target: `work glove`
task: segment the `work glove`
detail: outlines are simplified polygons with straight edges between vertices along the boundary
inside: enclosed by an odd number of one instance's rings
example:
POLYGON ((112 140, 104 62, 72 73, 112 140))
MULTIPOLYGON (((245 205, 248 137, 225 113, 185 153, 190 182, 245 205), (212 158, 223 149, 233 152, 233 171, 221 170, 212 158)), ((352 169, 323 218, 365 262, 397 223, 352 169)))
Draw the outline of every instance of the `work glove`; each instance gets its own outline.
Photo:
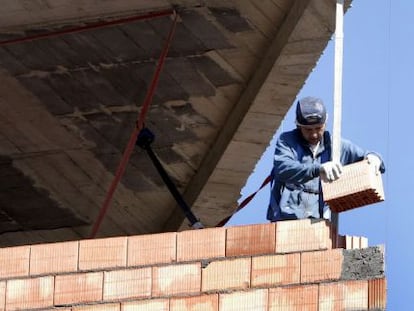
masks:
POLYGON ((322 164, 321 163, 320 171, 320 175, 323 180, 329 182, 331 182, 338 179, 342 173, 342 166, 341 164, 337 162, 330 161, 322 164))
POLYGON ((366 156, 366 160, 367 158, 369 164, 373 166, 375 170, 375 172, 379 172, 382 161, 377 155, 373 154, 369 154, 366 156))

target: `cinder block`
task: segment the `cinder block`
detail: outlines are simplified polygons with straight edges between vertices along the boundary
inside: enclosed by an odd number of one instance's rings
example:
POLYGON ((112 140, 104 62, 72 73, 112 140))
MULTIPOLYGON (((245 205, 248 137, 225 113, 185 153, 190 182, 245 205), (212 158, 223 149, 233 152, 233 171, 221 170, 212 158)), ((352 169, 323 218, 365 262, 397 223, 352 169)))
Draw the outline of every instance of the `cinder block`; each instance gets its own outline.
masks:
POLYGON ((351 281, 331 283, 321 283, 319 287, 319 311, 332 311, 355 310, 368 310, 368 280, 360 280, 358 281, 351 281))
POLYGON ((197 263, 187 264, 179 264, 160 267, 153 267, 153 273, 152 296, 155 297, 166 296, 180 294, 184 294, 199 293, 201 285, 201 265, 198 261, 197 263))
POLYGON ((213 294, 211 295, 206 295, 190 297, 180 298, 172 298, 170 301, 170 311, 218 311, 218 294, 213 294))
POLYGON ((343 174, 338 180, 331 182, 322 182, 322 188, 324 199, 329 205, 332 211, 337 212, 337 213, 364 206, 380 202, 384 200, 384 192, 383 188, 382 177, 380 173, 375 171, 373 166, 366 160, 343 166, 343 174))
POLYGON ((307 283, 324 281, 333 280, 337 280, 341 278, 342 270, 343 258, 342 249, 335 249, 331 250, 310 252, 305 252, 301 254, 301 277, 300 279, 301 283, 307 283))
POLYGON ((304 219, 300 220, 282 221, 276 223, 276 253, 284 253, 299 252, 313 250, 317 250, 332 249, 332 243, 330 231, 330 226, 328 222, 324 220, 319 220, 304 219))
POLYGON ((78 254, 79 246, 78 241, 70 241, 72 242, 54 243, 32 245, 30 253, 30 275, 46 274, 77 271, 78 265, 78 254))
POLYGON ((126 267, 127 247, 127 237, 117 237, 111 238, 85 240, 81 240, 79 243, 79 270, 92 270, 105 268, 122 267, 126 267))
POLYGON ((300 256, 299 252, 294 254, 278 255, 258 256, 252 258, 251 287, 296 284, 300 282, 300 256))
POLYGON ((244 291, 240 291, 229 293, 219 294, 219 310, 232 311, 268 311, 268 289, 258 289, 256 290, 244 291))
POLYGON ((371 310, 386 310, 386 299, 387 287, 387 283, 385 278, 382 278, 378 279, 372 279, 368 280, 368 309, 371 310))
POLYGON ((23 310, 41 308, 45 308, 53 306, 54 276, 45 276, 47 277, 42 277, 27 279, 16 279, 7 281, 6 290, 6 310, 23 310))
MULTIPOLYGON (((120 303, 114 303, 110 304, 101 304, 91 305, 77 306, 73 306, 72 309, 68 308, 67 311, 120 311, 120 303)), ((58 309, 58 311, 66 311, 66 309, 58 309)))
POLYGON ((242 258, 222 260, 204 263, 205 265, 202 270, 202 290, 203 292, 215 290, 240 289, 250 288, 251 257, 248 258, 242 258))
POLYGON ((176 261, 176 240, 177 232, 170 232, 168 233, 154 234, 150 235, 134 236, 128 237, 128 242, 127 265, 129 267, 133 266, 150 265, 165 263, 171 263, 176 261))
POLYGON ((54 299, 55 305, 76 304, 88 302, 98 302, 102 301, 103 285, 103 272, 93 272, 89 273, 81 273, 65 275, 57 275, 55 281, 55 290, 54 299))
POLYGON ((103 299, 106 300, 125 299, 130 298, 136 298, 151 297, 152 271, 150 267, 146 268, 136 269, 121 270, 106 272, 104 272, 104 288, 103 299))
POLYGON ((190 230, 179 232, 177 235, 177 262, 212 258, 225 257, 225 250, 226 228, 208 228, 210 229, 194 230, 190 230))
POLYGON ((0 248, 0 278, 7 278, 23 276, 28 276, 29 274, 30 249, 30 246, 17 246, 19 247, 14 247, 0 248))
POLYGON ((127 302, 121 303, 121 311, 148 311, 152 310, 157 311, 169 311, 169 299, 154 299, 152 300, 148 300, 132 302, 127 302))
POLYGON ((254 255, 259 254, 270 254, 274 253, 276 240, 275 223, 268 224, 262 224, 243 226, 227 227, 226 250, 226 256, 254 255))
POLYGON ((318 285, 310 285, 306 286, 293 286, 285 287, 269 288, 269 310, 274 311, 299 310, 314 311, 318 311, 318 300, 319 296, 318 289, 318 285))

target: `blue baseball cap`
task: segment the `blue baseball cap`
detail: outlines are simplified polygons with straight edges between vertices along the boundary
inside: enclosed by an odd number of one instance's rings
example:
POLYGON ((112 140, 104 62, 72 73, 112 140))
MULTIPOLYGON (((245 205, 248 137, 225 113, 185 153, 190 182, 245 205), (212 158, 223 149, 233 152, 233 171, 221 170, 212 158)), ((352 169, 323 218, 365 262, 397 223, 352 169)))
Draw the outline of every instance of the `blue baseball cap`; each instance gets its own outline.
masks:
POLYGON ((312 97, 304 97, 297 102, 296 113, 296 124, 300 126, 301 125, 306 126, 311 125, 324 124, 326 120, 326 109, 323 102, 320 98, 312 97))

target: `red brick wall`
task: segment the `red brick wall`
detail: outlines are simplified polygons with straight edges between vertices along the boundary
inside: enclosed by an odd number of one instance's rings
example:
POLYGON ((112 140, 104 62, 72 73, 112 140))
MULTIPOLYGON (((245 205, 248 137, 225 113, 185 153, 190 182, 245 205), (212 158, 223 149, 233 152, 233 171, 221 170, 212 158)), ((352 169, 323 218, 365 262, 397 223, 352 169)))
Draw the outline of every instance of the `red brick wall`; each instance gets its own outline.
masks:
POLYGON ((0 249, 0 310, 45 310, 84 311, 88 310, 117 311, 139 310, 192 311, 242 311, 311 310, 320 311, 385 309, 386 297, 386 281, 383 273, 377 271, 377 266, 372 269, 372 273, 365 277, 356 270, 356 277, 344 274, 344 259, 349 260, 348 252, 367 246, 367 239, 355 237, 338 237, 333 244, 331 228, 325 221, 300 220, 268 224, 215 228, 140 236, 121 237, 16 247, 0 249), (340 248, 332 248, 338 239, 340 248))

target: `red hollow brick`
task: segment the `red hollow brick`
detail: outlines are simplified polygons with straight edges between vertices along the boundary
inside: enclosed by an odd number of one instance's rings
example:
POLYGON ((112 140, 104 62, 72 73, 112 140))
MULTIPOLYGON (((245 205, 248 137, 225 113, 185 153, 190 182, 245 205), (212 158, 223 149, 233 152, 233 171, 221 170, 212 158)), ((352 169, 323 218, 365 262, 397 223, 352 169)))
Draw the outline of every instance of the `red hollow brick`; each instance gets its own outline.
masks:
POLYGON ((345 238, 345 249, 359 249, 368 247, 368 242, 367 238, 363 237, 355 236, 350 236, 346 235, 345 238))
POLYGON ((4 311, 5 310, 5 306, 6 290, 6 283, 7 282, 3 281, 1 282, 0 283, 0 311, 4 311))
POLYGON ((269 288, 269 311, 286 311, 290 310, 313 311, 318 311, 318 285, 310 285, 306 286, 297 286, 285 287, 269 288))
POLYGON ((252 255, 259 254, 271 254, 275 252, 275 243, 276 239, 275 234, 275 223, 268 224, 262 224, 243 226, 227 227, 226 250, 226 256, 252 255))
POLYGON ((217 293, 212 295, 206 295, 189 297, 181 298, 172 298, 170 301, 170 311, 218 311, 218 297, 217 293))
POLYGON ((95 239, 89 240, 83 240, 79 242, 79 270, 89 270, 116 267, 126 267, 127 241, 127 237, 116 237, 114 238, 95 239))
MULTIPOLYGON (((98 304, 94 305, 76 306, 72 307, 72 309, 67 309, 67 310, 68 311, 120 311, 120 303, 113 303, 111 304, 98 304)), ((58 309, 58 311, 62 311, 64 310, 58 309)))
POLYGON ((201 263, 193 263, 191 264, 181 264, 159 267, 153 267, 153 278, 152 295, 155 297, 181 294, 200 293, 201 275, 201 263))
POLYGON ((300 256, 299 252, 294 254, 261 256, 253 257, 252 260, 251 287, 274 285, 294 284, 300 282, 300 256))
POLYGON ((215 290, 234 289, 239 289, 250 288, 251 257, 247 258, 242 258, 222 260, 214 261, 207 264, 202 270, 202 290, 203 292, 215 290))
POLYGON ((93 272, 89 273, 81 273, 65 275, 57 275, 55 282, 55 291, 54 300, 56 305, 74 304, 88 302, 98 302, 102 301, 103 283, 103 272, 93 272))
POLYGON ((327 249, 332 248, 332 243, 329 224, 324 220, 318 220, 305 219, 301 220, 296 220, 277 222, 276 225, 276 253, 285 253, 327 249))
POLYGON ((319 311, 332 311, 355 310, 368 310, 368 284, 367 280, 350 281, 333 283, 322 283, 319 287, 319 311))
POLYGON ((177 232, 166 233, 147 235, 128 237, 127 266, 132 267, 130 266, 152 265, 164 263, 171 263, 176 261, 176 240, 177 232))
POLYGON ((77 271, 78 265, 78 252, 79 246, 78 241, 73 241, 71 242, 55 243, 32 245, 30 255, 30 275, 36 275, 49 273, 70 272, 77 271))
POLYGON ((374 170, 374 167, 365 160, 344 166, 342 176, 338 180, 331 182, 322 182, 322 188, 325 200, 329 205, 332 211, 339 213, 345 211, 367 205, 383 201, 384 199, 384 192, 381 174, 374 170))
POLYGON ((385 277, 380 279, 374 279, 368 280, 368 304, 369 310, 385 310, 386 308, 386 295, 387 285, 385 277))
POLYGON ((150 267, 146 268, 136 269, 120 270, 116 271, 104 272, 104 288, 103 299, 108 300, 132 298, 136 298, 151 297, 151 275, 152 271, 150 267))
POLYGON ((152 300, 148 300, 132 302, 126 302, 121 304, 121 311, 151 311, 169 311, 169 300, 167 299, 156 299, 152 300))
POLYGON ((31 246, 19 246, 17 247, 0 248, 0 278, 6 278, 24 276, 28 276, 29 274, 30 247, 31 246))
POLYGON ((227 294, 219 294, 219 310, 232 311, 268 311, 268 289, 258 289, 256 290, 244 291, 240 291, 227 294))
POLYGON ((342 266, 343 260, 342 249, 335 249, 331 250, 311 252, 306 252, 301 254, 301 283, 315 282, 340 279, 342 271, 342 266))
POLYGON ((16 279, 7 281, 6 290, 6 310, 18 310, 27 309, 44 308, 53 306, 54 276, 47 276, 45 277, 41 277, 29 279, 16 279))
POLYGON ((196 230, 190 230, 179 232, 177 235, 177 261, 186 261, 204 259, 221 257, 225 257, 225 250, 226 228, 208 228, 210 229, 196 230))

